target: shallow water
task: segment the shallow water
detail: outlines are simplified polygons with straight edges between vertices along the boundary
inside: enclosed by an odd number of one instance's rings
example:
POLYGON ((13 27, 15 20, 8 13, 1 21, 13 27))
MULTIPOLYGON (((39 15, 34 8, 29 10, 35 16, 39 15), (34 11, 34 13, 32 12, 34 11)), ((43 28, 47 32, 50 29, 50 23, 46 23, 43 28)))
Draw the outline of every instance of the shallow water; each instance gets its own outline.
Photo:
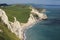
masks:
POLYGON ((47 10, 46 15, 47 13, 48 19, 38 23, 31 28, 27 30, 26 34, 27 38, 26 40, 60 40, 60 8, 55 8, 57 7, 53 8, 46 8, 47 10))

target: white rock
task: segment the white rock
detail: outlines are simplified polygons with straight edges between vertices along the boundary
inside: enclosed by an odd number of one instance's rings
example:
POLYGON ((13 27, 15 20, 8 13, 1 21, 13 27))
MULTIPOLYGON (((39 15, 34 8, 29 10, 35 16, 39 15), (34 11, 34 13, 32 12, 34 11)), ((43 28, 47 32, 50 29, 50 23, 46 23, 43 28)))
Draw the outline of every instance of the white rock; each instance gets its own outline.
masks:
MULTIPOLYGON (((0 9, 0 15, 1 19, 3 22, 4 23, 8 26, 9 30, 10 29, 12 29, 9 23, 9 22, 8 18, 4 10, 0 9)), ((13 30, 11 30, 11 31, 12 31, 13 30)))
POLYGON ((37 16, 41 19, 39 20, 46 19, 47 19, 47 18, 46 14, 44 14, 46 10, 44 8, 41 13, 37 10, 32 7, 29 8, 32 9, 31 13, 34 14, 39 15, 37 16))
POLYGON ((0 32, 4 32, 1 30, 0 28, 0 32))

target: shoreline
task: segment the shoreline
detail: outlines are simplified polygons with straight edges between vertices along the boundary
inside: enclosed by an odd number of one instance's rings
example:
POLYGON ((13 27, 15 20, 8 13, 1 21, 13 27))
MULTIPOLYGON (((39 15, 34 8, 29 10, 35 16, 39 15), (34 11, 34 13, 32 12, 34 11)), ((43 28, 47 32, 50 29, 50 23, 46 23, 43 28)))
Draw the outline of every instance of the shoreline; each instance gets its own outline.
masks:
MULTIPOLYGON (((44 20, 42 19, 47 19, 47 18, 46 14, 41 14, 45 12, 46 12, 45 8, 42 12, 42 13, 38 13, 40 12, 33 8, 29 8, 32 9, 31 13, 38 15, 40 18, 36 20, 34 17, 33 17, 35 21, 35 22, 29 24, 31 25, 26 24, 28 25, 27 30, 26 28, 23 34, 24 36, 24 40, 26 40, 26 36, 25 33, 28 29, 32 27, 36 24, 42 21, 44 20)), ((30 19, 30 21, 31 21, 31 20, 30 19)), ((28 20, 28 22, 29 22, 29 21, 28 20)))
POLYGON ((37 21, 30 25, 29 24, 29 28, 25 29, 23 33, 24 37, 24 40, 26 40, 26 35, 25 35, 27 30, 31 28, 36 24, 42 21, 43 20, 37 20, 37 21))
MULTIPOLYGON (((24 40, 26 40, 27 39, 26 34, 26 32, 29 28, 28 29, 25 29, 24 34, 23 32, 24 38, 24 40)), ((35 24, 36 24, 42 21, 36 21, 38 22, 31 24, 33 25, 29 25, 29 26, 33 26, 31 27, 30 28, 32 28, 35 24)))

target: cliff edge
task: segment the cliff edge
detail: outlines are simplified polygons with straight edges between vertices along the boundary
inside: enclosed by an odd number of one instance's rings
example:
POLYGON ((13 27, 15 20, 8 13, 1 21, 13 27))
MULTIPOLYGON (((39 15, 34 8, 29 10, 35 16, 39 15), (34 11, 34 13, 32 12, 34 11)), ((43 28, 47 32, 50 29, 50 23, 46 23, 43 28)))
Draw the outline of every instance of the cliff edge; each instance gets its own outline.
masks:
POLYGON ((34 25, 35 23, 44 19, 47 19, 47 17, 45 13, 44 15, 45 9, 41 12, 43 13, 41 13, 37 10, 34 8, 29 8, 31 9, 31 13, 29 18, 27 22, 28 23, 22 23, 18 21, 16 17, 14 17, 14 22, 12 22, 8 20, 8 16, 6 14, 4 10, 0 9, 0 17, 4 24, 6 24, 9 30, 11 30, 12 33, 17 34, 15 35, 21 39, 21 40, 25 40, 25 38, 24 31, 32 27, 31 25, 34 25))

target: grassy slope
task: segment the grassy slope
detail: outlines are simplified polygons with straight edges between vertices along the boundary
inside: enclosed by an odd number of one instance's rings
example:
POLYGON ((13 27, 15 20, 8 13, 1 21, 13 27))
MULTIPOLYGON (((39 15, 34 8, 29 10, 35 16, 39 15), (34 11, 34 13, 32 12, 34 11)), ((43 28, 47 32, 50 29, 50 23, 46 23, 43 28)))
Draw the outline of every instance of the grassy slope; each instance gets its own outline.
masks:
MULTIPOLYGON (((26 23, 29 17, 30 13, 30 9, 26 6, 21 6, 19 5, 15 6, 17 5, 13 5, 11 6, 1 8, 0 6, 0 8, 6 11, 7 16, 8 16, 10 21, 11 21, 15 20, 13 19, 14 15, 17 19, 19 21, 23 23, 26 23)), ((14 34, 8 29, 6 25, 5 25, 1 22, 0 23, 0 29, 4 31, 2 32, 0 32, 0 40, 19 40, 19 38, 17 38, 15 34, 14 34)), ((1 21, 1 19, 0 20, 1 21)))
POLYGON ((6 11, 7 16, 8 16, 10 21, 13 21, 14 20, 13 17, 16 17, 18 21, 23 22, 21 23, 26 23, 29 17, 30 13, 31 10, 30 10, 28 6, 23 6, 17 5, 14 5, 6 7, 4 8, 5 7, 1 8, 6 11))

